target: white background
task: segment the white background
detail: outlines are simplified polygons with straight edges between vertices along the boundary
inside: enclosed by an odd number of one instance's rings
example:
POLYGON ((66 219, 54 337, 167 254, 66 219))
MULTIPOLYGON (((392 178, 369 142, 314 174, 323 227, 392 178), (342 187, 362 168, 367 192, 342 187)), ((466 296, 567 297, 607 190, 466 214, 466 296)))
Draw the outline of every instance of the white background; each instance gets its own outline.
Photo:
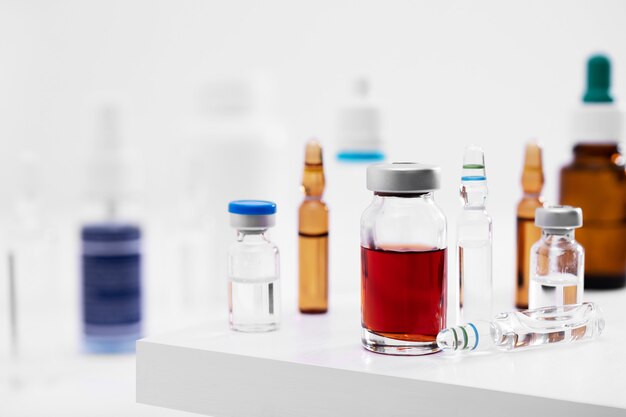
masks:
MULTIPOLYGON (((290 152, 275 157, 293 159, 294 171, 285 174, 293 181, 292 207, 282 207, 285 221, 277 228, 277 236, 291 236, 297 202, 302 144, 313 135, 329 145, 333 139, 335 111, 345 100, 353 77, 365 74, 372 80, 374 98, 381 105, 390 159, 414 160, 443 166, 443 186, 436 197, 453 226, 459 209, 458 184, 463 148, 472 142, 482 146, 486 154, 490 189, 489 208, 495 227, 496 286, 510 288, 514 274, 514 222, 524 141, 536 137, 545 145, 546 199, 556 201, 559 166, 569 160, 571 149, 567 122, 568 112, 582 97, 584 60, 591 52, 609 52, 614 62, 614 96, 626 98, 626 3, 619 1, 524 1, 421 2, 413 1, 326 1, 304 2, 274 1, 0 1, 0 211, 5 217, 20 185, 15 157, 24 149, 37 152, 41 158, 43 204, 48 221, 57 226, 78 213, 82 158, 94 137, 90 104, 98 94, 112 92, 125 96, 127 105, 127 136, 145 163, 148 216, 169 216, 180 187, 175 174, 183 164, 171 156, 182 148, 181 121, 197 113, 197 92, 215 76, 262 72, 274 80, 274 114, 287 128, 290 152)), ((64 410, 64 415, 106 413, 106 405, 125 414, 155 411, 132 404, 132 371, 116 382, 105 375, 96 387, 112 394, 102 397, 85 395, 85 405, 41 401, 41 415, 49 415, 50 408, 64 410)), ((39 408, 34 391, 15 398, 12 415, 32 415, 39 408), (29 412, 16 410, 29 402, 29 412)), ((286 238, 278 242, 287 258, 294 256, 293 241, 286 238)), ((94 374, 86 373, 74 384, 82 386, 85 378, 99 381, 94 364, 94 374)), ((285 276, 295 273, 295 268, 288 267, 285 276)))

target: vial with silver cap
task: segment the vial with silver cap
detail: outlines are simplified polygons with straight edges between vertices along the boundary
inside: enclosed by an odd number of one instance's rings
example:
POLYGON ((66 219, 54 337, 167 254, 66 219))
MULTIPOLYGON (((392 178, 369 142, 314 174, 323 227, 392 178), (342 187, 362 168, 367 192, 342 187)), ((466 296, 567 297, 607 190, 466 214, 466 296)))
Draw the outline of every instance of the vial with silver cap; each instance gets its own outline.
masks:
POLYGON ((280 314, 279 253, 277 246, 268 239, 267 230, 275 225, 276 203, 259 200, 237 200, 229 203, 230 223, 237 231, 237 241, 229 248, 228 257, 229 319, 231 329, 246 332, 262 332, 275 330, 279 328, 280 314))
POLYGON ((546 306, 559 306, 571 304, 578 304, 582 302, 584 285, 584 248, 574 239, 574 229, 582 227, 582 209, 569 206, 548 206, 536 209, 535 224, 543 229, 541 239, 532 246, 530 257, 530 271, 531 275, 529 295, 529 307, 533 309, 546 306))
POLYGON ((488 191, 483 150, 473 145, 467 148, 464 156, 460 192, 463 208, 457 223, 457 261, 460 287, 459 296, 460 313, 464 321, 483 320, 490 320, 492 316, 492 221, 485 208, 488 191))
POLYGON ((362 343, 366 349, 379 353, 398 355, 422 355, 437 352, 436 335, 446 324, 446 302, 447 298, 446 265, 447 245, 445 216, 435 202, 434 193, 440 186, 440 167, 416 163, 371 164, 367 169, 367 188, 374 192, 373 200, 361 217, 361 273, 362 343))

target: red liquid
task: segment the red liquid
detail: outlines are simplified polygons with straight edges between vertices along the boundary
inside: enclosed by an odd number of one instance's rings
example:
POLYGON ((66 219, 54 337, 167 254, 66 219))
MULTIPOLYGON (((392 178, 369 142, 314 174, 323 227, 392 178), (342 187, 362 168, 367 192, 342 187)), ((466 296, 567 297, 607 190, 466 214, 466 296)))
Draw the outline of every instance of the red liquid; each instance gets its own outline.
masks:
POLYGON ((427 251, 413 251, 403 252, 369 249, 361 247, 362 271, 362 325, 369 330, 382 336, 399 340, 425 342, 434 341, 439 331, 444 328, 446 319, 446 248, 427 251))

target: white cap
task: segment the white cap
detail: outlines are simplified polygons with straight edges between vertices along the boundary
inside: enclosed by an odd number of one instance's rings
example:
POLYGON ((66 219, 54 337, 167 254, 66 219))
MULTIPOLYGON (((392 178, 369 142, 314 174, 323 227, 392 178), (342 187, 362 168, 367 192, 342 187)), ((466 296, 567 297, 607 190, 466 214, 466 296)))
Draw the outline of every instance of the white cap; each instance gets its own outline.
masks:
POLYGON ((361 78, 354 83, 353 94, 353 98, 350 103, 339 110, 337 125, 336 148, 341 160, 341 153, 354 151, 356 153, 362 152, 373 155, 377 152, 380 156, 374 160, 383 158, 381 131, 381 113, 379 108, 368 99, 370 87, 367 79, 361 78))
POLYGON ((620 108, 614 103, 585 103, 573 112, 571 124, 572 128, 572 139, 576 142, 594 142, 598 143, 609 142, 620 142, 623 136, 624 120, 624 115, 620 108))

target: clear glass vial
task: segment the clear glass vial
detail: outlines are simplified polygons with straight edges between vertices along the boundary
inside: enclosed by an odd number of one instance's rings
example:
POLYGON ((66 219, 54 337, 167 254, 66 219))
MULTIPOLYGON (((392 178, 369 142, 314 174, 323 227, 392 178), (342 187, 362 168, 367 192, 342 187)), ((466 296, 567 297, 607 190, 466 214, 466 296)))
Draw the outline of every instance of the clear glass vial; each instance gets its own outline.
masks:
POLYGON ((367 188, 374 192, 373 200, 361 217, 361 247, 362 343, 365 348, 374 352, 397 355, 421 355, 437 352, 436 335, 445 326, 447 293, 446 260, 447 253, 446 218, 434 200, 433 192, 440 187, 440 168, 430 165, 412 163, 373 164, 367 168, 367 188))
POLYGON ((230 223, 237 231, 237 238, 228 251, 229 322, 231 329, 246 332, 264 332, 278 329, 280 320, 279 250, 268 238, 267 230, 275 225, 276 204, 268 201, 252 200, 239 200, 229 203, 230 223))
POLYGON ((569 206, 548 206, 543 208, 538 208, 535 213, 535 224, 542 229, 542 238, 532 246, 530 257, 530 271, 531 275, 529 295, 529 308, 534 309, 547 306, 559 306, 573 304, 578 304, 582 303, 584 284, 584 249, 574 238, 574 229, 582 227, 582 209, 569 206))

